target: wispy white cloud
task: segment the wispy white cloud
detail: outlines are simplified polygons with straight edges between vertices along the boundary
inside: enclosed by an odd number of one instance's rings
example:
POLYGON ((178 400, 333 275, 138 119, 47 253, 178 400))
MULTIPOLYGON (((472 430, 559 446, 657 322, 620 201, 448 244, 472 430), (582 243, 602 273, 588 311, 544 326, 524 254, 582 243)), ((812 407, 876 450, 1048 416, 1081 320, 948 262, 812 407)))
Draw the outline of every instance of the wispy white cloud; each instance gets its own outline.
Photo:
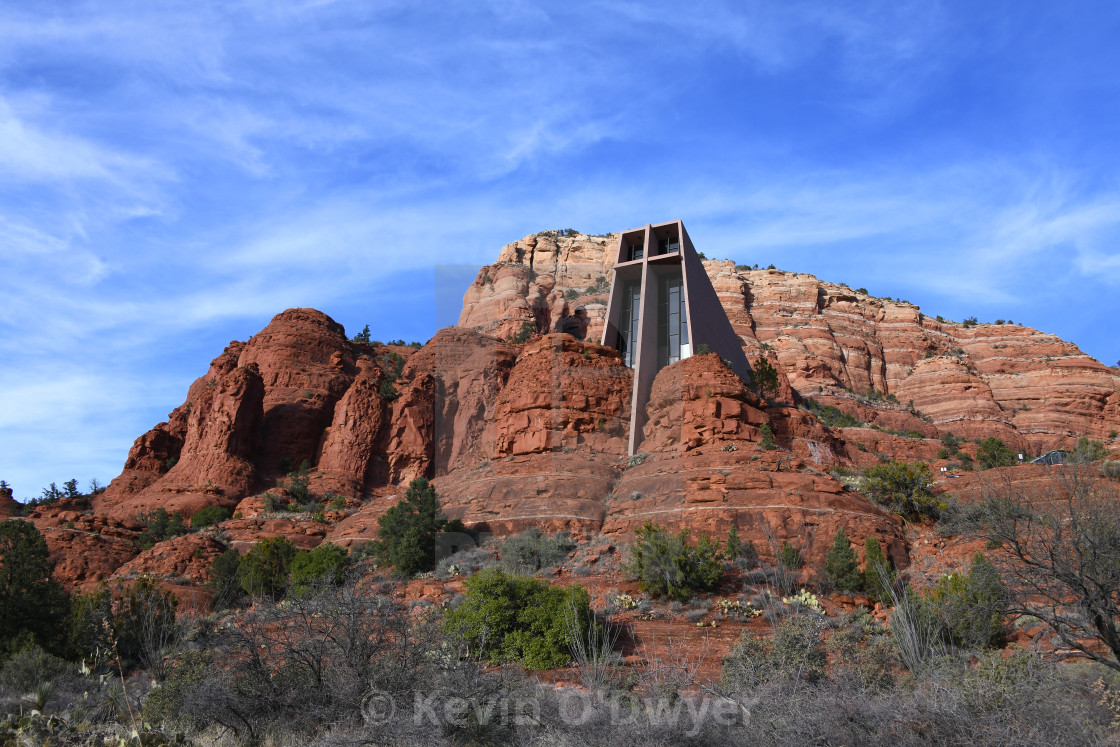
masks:
POLYGON ((107 430, 51 431, 54 415, 97 421, 136 398, 156 398, 165 413, 204 364, 212 335, 245 335, 287 306, 315 305, 337 315, 412 324, 419 315, 404 307, 418 292, 392 286, 434 264, 487 263, 502 244, 539 229, 571 226, 600 232, 681 216, 707 253, 776 264, 901 295, 921 290, 939 303, 1007 303, 1054 278, 1115 288, 1118 267, 1116 157, 1106 129, 1114 96, 1093 96, 1095 111, 1051 140, 1028 99, 1014 121, 998 120, 1010 99, 988 106, 987 95, 1044 86, 1048 118, 1078 96, 1116 83, 1085 69, 1114 69, 1115 55, 1102 47, 1087 55, 1040 27, 1026 44, 991 18, 942 3, 698 2, 685 11, 669 2, 547 4, 518 0, 422 7, 414 3, 305 0, 167 3, 45 2, 0 6, 0 349, 8 372, 0 380, 11 420, 1 437, 17 440, 40 420, 41 447, 53 436, 78 455, 87 440, 110 441, 107 430), (170 341, 192 341, 198 360, 155 361, 170 341), (1045 72, 1022 69, 1041 44, 1050 44, 1045 72), (48 364, 77 356, 84 362, 83 377, 48 364), (946 101, 945 89, 963 80, 968 94, 946 101), (1085 57, 1070 80, 1060 61, 1085 57))
MULTIPOLYGON (((64 131, 50 131, 47 127, 33 123, 13 110, 11 103, 0 96, 0 178, 7 182, 48 182, 82 180, 105 182, 120 186, 126 184, 130 175, 139 172, 150 172, 154 165, 147 161, 69 134, 64 131)), ((46 114, 43 102, 36 102, 40 119, 46 114)))

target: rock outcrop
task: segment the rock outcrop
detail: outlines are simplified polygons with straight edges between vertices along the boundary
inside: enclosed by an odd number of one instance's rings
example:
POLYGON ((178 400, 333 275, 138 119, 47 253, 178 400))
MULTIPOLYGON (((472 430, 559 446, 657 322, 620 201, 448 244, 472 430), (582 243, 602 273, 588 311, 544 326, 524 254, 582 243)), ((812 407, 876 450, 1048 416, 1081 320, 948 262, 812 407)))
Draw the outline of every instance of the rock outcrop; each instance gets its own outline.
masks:
MULTIPOLYGON (((703 265, 751 361, 763 354, 776 364, 785 381, 803 397, 829 396, 852 399, 872 390, 910 405, 940 431, 970 438, 999 437, 1017 448, 1037 453, 1070 445, 1081 435, 1107 440, 1120 425, 1120 373, 1085 355, 1077 346, 1036 330, 1012 324, 967 325, 926 316, 915 304, 876 297, 802 273, 750 269, 725 260, 706 260, 703 265)), ((497 263, 484 268, 465 295, 460 324, 504 336, 516 332, 523 320, 535 320, 540 331, 556 331, 556 321, 574 336, 597 342, 601 333, 606 294, 597 293, 592 275, 601 272, 608 282, 615 237, 558 237, 547 234, 527 237, 502 249, 497 263), (533 280, 540 257, 548 257, 547 272, 533 280), (591 322, 578 323, 580 313, 591 322)))
POLYGON ((566 334, 551 334, 533 340, 519 357, 506 386, 499 396, 495 413, 497 423, 495 456, 516 455, 584 447, 591 453, 604 453, 619 456, 625 452, 625 438, 629 423, 629 404, 632 375, 617 351, 590 343, 583 343, 566 334))
MULTIPOLYGON (((779 371, 778 391, 764 401, 714 355, 697 355, 663 369, 653 381, 640 456, 627 459, 632 374, 616 351, 599 345, 615 238, 547 233, 509 244, 466 292, 460 327, 441 330, 421 348, 350 341, 339 324, 314 309, 288 309, 246 342, 232 342, 191 387, 183 404, 133 444, 121 475, 92 502, 92 511, 41 510, 34 515, 68 585, 86 589, 111 576, 150 572, 166 583, 196 590, 220 538, 242 552, 266 537, 285 536, 303 550, 327 541, 348 545, 375 539, 378 520, 415 476, 433 479, 444 514, 479 532, 503 535, 527 529, 624 536, 647 521, 724 537, 732 525, 766 555, 790 541, 814 564, 840 527, 858 544, 876 535, 900 568, 911 554, 901 524, 829 474, 835 468, 862 469, 886 459, 924 460, 937 470, 957 463, 941 449, 947 432, 974 439, 995 435, 1027 453, 1071 445, 1081 434, 1108 441, 1120 426, 1120 375, 1052 336, 1014 325, 966 325, 929 318, 911 304, 874 297, 806 275, 744 268, 727 261, 705 261, 705 267, 750 360, 765 356, 779 371), (210 539, 177 539, 140 554, 138 518, 158 507, 188 515, 208 505, 225 505, 235 512, 210 539)), ((945 480, 966 493, 973 481, 945 480)), ((959 447, 974 457, 975 443, 959 447)))
POLYGON ((141 525, 131 521, 122 522, 103 515, 93 515, 66 507, 37 508, 28 518, 43 535, 49 549, 51 561, 55 563, 54 575, 65 587, 87 592, 96 588, 100 582, 106 581, 123 565, 138 555, 140 551, 137 542, 141 525))
POLYGON ((14 514, 19 507, 18 502, 14 500, 12 488, 5 487, 0 490, 0 518, 5 518, 14 514))
POLYGON ((553 231, 526 237, 503 248, 494 264, 483 267, 465 297, 458 327, 471 328, 503 339, 519 332, 524 322, 531 322, 538 331, 570 333, 582 339, 599 339, 605 317, 609 277, 613 263, 608 254, 617 240, 616 236, 559 236, 553 231))

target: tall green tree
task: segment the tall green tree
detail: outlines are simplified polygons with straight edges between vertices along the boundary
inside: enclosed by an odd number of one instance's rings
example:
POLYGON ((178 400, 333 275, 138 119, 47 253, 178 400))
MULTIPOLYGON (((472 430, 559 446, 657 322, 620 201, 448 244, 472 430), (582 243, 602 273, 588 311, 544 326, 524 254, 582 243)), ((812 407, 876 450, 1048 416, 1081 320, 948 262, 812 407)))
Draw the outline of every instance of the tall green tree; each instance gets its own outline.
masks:
POLYGON ((824 571, 835 588, 842 591, 860 591, 863 587, 863 578, 859 569, 857 557, 843 528, 839 527, 835 535, 833 542, 827 551, 824 567, 824 571))
POLYGON ((770 399, 777 396, 780 390, 780 381, 778 373, 771 363, 765 358, 761 356, 756 359, 752 371, 752 379, 751 386, 757 395, 765 399, 770 399))
POLYGON ((262 596, 277 600, 285 595, 289 582, 289 568, 298 551, 292 543, 282 536, 261 540, 241 559, 238 569, 242 587, 245 592, 253 596, 262 596))
POLYGON ((447 523, 446 518, 439 512, 437 492, 426 478, 416 478, 410 483, 403 500, 392 507, 378 520, 378 554, 380 559, 393 565, 399 575, 408 576, 433 569, 435 565, 435 535, 442 530, 447 523))
POLYGON ((0 521, 0 652, 18 637, 30 636, 44 648, 58 650, 62 644, 65 630, 65 621, 68 610, 68 599, 61 585, 52 576, 54 564, 49 557, 49 551, 43 536, 32 523, 22 520, 0 521))
POLYGON ((743 549, 741 542, 739 538, 736 524, 733 523, 730 527, 727 540, 724 549, 724 555, 727 560, 732 561, 736 560, 741 556, 743 549))
POLYGON ((880 542, 875 536, 871 535, 866 538, 864 545, 864 587, 872 601, 877 601, 889 604, 891 597, 889 586, 893 583, 894 575, 880 542))

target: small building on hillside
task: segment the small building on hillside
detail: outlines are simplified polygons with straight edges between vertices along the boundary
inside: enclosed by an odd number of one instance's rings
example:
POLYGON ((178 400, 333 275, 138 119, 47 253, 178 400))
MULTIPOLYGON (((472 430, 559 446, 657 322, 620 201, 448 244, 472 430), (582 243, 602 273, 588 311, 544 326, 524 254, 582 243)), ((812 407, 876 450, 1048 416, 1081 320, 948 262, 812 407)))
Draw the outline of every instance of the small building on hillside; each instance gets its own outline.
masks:
POLYGON ((626 363, 634 372, 628 452, 634 456, 640 444, 652 382, 660 369, 696 353, 709 352, 719 354, 744 381, 750 381, 750 368, 739 338, 729 321, 699 257, 681 221, 677 220, 622 232, 618 243, 604 329, 601 343, 620 350, 626 363))

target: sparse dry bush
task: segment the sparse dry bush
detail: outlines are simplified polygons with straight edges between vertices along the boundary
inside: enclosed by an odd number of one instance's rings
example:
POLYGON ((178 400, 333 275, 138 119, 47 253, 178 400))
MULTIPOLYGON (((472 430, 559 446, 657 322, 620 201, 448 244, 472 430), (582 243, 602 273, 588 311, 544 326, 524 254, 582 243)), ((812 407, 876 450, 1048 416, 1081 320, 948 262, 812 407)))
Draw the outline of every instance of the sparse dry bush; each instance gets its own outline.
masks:
POLYGON ((1102 478, 1100 472, 1088 465, 1052 466, 1050 483, 1044 487, 1015 485, 1006 474, 985 486, 985 515, 990 544, 999 547, 990 556, 1008 587, 1011 613, 1028 614, 1043 620, 1068 648, 1120 672, 1120 510, 1120 493, 1115 484, 1102 478))
POLYGON ((576 546, 566 531, 550 537, 534 527, 520 534, 514 535, 505 540, 501 546, 502 563, 511 573, 532 574, 548 569, 567 560, 569 554, 576 546))

